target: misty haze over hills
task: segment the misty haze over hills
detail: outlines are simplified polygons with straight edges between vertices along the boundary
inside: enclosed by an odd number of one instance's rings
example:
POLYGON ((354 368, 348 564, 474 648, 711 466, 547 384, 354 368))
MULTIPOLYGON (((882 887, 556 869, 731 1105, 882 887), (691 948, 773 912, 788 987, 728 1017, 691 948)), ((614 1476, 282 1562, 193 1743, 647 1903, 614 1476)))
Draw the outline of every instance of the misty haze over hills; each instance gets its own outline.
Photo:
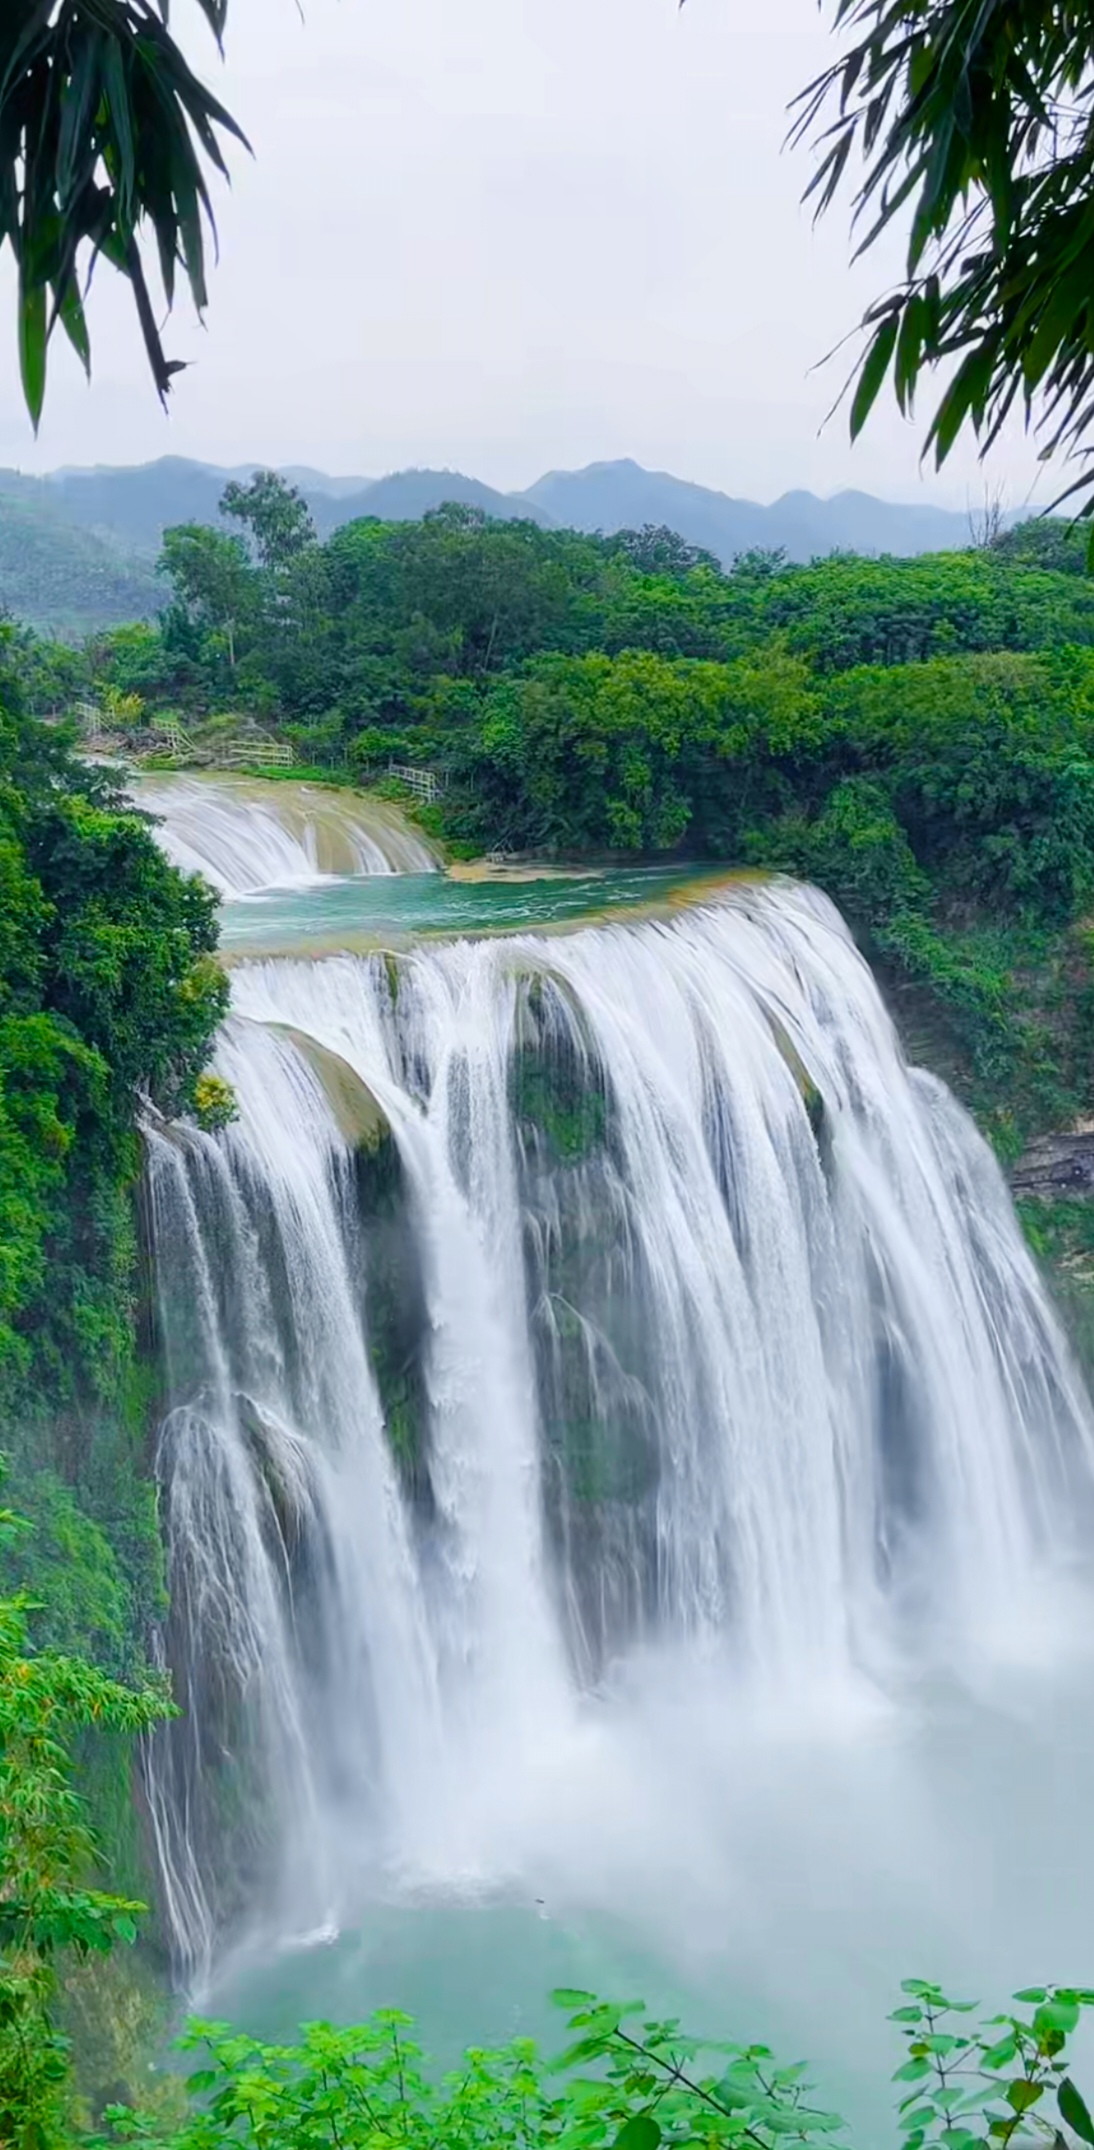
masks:
MULTIPOLYGON (((824 501, 807 492, 790 492, 767 507, 622 460, 592 464, 580 471, 550 471, 522 493, 503 493, 463 473, 413 469, 379 478, 333 476, 305 467, 287 467, 283 473, 305 493, 321 538, 360 516, 410 521, 448 501, 478 508, 488 515, 606 534, 647 524, 666 525, 728 566, 738 554, 754 549, 781 550, 794 562, 839 550, 904 555, 963 548, 971 542, 968 516, 929 505, 896 505, 853 490, 824 501)), ((254 464, 225 468, 175 456, 140 466, 60 470, 43 479, 0 470, 0 603, 19 619, 63 633, 79 633, 156 613, 164 595, 153 569, 163 530, 174 523, 218 521, 218 501, 229 478, 250 476, 254 464)))

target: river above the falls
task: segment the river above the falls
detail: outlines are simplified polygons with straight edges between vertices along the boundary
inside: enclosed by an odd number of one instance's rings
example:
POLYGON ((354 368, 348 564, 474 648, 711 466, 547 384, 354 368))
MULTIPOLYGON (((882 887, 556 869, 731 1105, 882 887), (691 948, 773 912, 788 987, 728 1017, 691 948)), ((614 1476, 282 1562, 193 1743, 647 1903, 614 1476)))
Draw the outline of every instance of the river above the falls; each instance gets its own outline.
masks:
POLYGON ((331 878, 307 888, 273 888, 221 905, 221 945, 228 959, 297 954, 317 956, 400 945, 424 935, 455 936, 541 928, 556 930, 616 913, 638 912, 712 883, 709 868, 670 867, 609 868, 586 872, 552 872, 470 881, 433 873, 331 878))

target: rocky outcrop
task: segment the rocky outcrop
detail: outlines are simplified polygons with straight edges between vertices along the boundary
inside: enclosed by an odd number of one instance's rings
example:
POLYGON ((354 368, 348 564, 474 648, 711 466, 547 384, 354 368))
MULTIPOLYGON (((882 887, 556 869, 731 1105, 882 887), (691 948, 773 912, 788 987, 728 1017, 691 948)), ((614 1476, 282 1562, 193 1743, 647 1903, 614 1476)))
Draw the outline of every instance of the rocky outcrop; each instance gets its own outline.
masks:
POLYGON ((1094 1195, 1094 1123, 1078 1131, 1050 1134, 1034 1139, 1011 1172, 1011 1188, 1016 1195, 1055 1199, 1067 1195, 1075 1196, 1094 1195))

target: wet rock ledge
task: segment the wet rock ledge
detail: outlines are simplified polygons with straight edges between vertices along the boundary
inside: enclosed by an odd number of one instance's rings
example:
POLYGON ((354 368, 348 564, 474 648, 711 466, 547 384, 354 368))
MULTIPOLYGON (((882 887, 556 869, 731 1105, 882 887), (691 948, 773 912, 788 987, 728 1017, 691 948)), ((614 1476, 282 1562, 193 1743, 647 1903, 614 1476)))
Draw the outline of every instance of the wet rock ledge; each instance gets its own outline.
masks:
POLYGON ((1094 1195, 1094 1123, 1076 1132, 1050 1134, 1034 1139, 1011 1172, 1011 1187, 1015 1195, 1057 1199, 1063 1196, 1094 1195))

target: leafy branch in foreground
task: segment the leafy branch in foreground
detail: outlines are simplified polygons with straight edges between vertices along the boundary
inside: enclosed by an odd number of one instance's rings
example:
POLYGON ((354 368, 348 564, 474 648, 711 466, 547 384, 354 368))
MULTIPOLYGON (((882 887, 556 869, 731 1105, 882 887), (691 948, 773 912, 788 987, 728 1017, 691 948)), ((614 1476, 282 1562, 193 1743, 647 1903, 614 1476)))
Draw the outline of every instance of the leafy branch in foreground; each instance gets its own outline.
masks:
MULTIPOLYGON (((161 2124, 119 2106, 109 2113, 110 2142, 139 2142, 160 2150, 299 2150, 332 2143, 344 2150, 521 2150, 556 2144, 563 2150, 660 2150, 660 2145, 729 2144, 759 2150, 842 2138, 845 2122, 814 2105, 802 2065, 780 2066, 768 2047, 692 2039, 672 2020, 645 2019, 643 2002, 612 2005, 584 1992, 565 1989, 554 1994, 578 2037, 555 2062, 545 2063, 531 2040, 517 2039, 500 2051, 470 2049, 458 2070, 439 2082, 430 2074, 409 2016, 385 2010, 358 2028, 306 2025, 299 2046, 269 2047, 218 2024, 193 2024, 182 2044, 202 2058, 188 2085, 195 2108, 182 2127, 165 2133, 161 2124)), ((1004 2150, 1013 2141, 1053 2140, 1060 2128, 1047 2109, 1053 2098, 1061 2121, 1086 2144, 1094 2145, 1094 2123, 1065 2069, 1066 2041, 1094 1994, 1054 1987, 1016 1995, 1034 2013, 994 2017, 972 2030, 948 2028, 951 2018, 966 2019, 976 2006, 950 2001, 937 1986, 912 1980, 903 1989, 912 1998, 894 2015, 908 2044, 908 2058, 897 2071, 905 2150, 1004 2150)))
MULTIPOLYGON (((1039 422, 1046 457, 1060 449, 1083 454, 1094 414, 1094 20, 1090 8, 1047 0, 836 0, 835 28, 853 35, 845 52, 798 98, 793 139, 819 138, 820 163, 807 191, 823 213, 849 184, 863 253, 909 211, 910 231, 903 281, 866 312, 869 336, 851 403, 851 436, 859 433, 887 376, 902 410, 910 409, 922 373, 942 364, 950 375, 924 444, 940 465, 968 423, 988 450, 1015 406, 1039 422)), ((1094 475, 1087 471, 1068 492, 1084 491, 1083 515, 1094 516, 1094 475)))
MULTIPOLYGON (((213 226, 206 167, 226 175, 221 136, 245 140, 233 118, 194 74, 168 29, 168 0, 32 0, 0 10, 0 248, 10 243, 18 269, 18 333, 23 392, 35 427, 44 403, 48 341, 59 320, 88 373, 92 351, 80 278, 82 253, 93 266, 100 256, 128 278, 153 379, 162 399, 181 365, 165 356, 142 251, 143 231, 152 228, 167 308, 173 304, 177 267, 183 268, 199 313, 207 305, 204 222, 213 226)), ((228 0, 197 0, 219 44, 228 0)))
POLYGON ((974 2150, 974 2146, 994 2145, 1003 2150, 1015 2140, 1057 2141, 1061 2121, 1085 2143, 1094 2146, 1094 2121, 1067 2071, 1066 2046, 1084 2007, 1094 2006, 1094 1991, 1059 1987, 1025 1988, 1013 1997, 1027 2010, 1024 2014, 1002 2013, 968 2030, 962 2021, 975 2011, 976 2004, 953 2001, 934 1983, 908 1979, 901 1988, 910 1998, 892 2017, 906 2038, 909 2056, 895 2074, 898 2084, 914 2086, 901 2098, 899 2109, 905 2133, 902 2150, 974 2150))

